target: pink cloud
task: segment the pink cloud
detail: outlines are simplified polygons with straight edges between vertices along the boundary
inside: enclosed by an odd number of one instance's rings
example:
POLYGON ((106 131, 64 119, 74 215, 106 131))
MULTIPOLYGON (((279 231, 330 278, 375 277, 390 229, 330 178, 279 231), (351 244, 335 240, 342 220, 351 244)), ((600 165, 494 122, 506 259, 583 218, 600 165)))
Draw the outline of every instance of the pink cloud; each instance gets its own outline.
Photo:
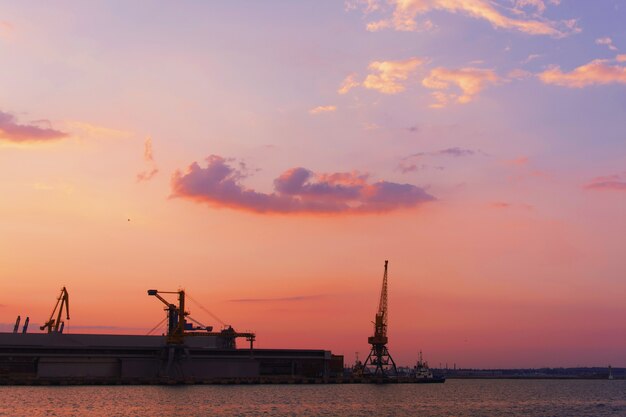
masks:
POLYGON ((493 202, 492 204, 491 202, 491 207, 496 208, 504 208, 504 209, 512 207, 510 203, 502 202, 493 202))
POLYGON ((228 160, 216 155, 211 155, 206 159, 207 165, 204 169, 195 161, 185 172, 177 171, 173 174, 171 182, 173 196, 210 204, 216 207, 225 207, 267 214, 272 213, 290 214, 309 213, 347 214, 352 213, 382 213, 404 208, 414 207, 435 199, 423 189, 413 185, 381 181, 368 183, 368 174, 349 172, 318 174, 301 167, 289 169, 274 180, 274 193, 262 193, 245 187, 241 182, 246 176, 243 172, 230 166, 228 160))
POLYGON ((31 124, 19 124, 13 115, 0 111, 0 140, 4 140, 15 143, 32 142, 42 142, 56 140, 65 138, 69 136, 67 133, 47 127, 41 127, 36 124, 50 123, 46 121, 31 122, 31 124))
POLYGON ((519 166, 525 166, 529 163, 529 158, 526 156, 521 156, 514 159, 505 161, 505 162, 508 165, 521 167, 519 166))
POLYGON ((526 210, 532 210, 533 206, 528 204, 522 203, 518 204, 501 201, 496 201, 491 203, 490 202, 490 207, 497 209, 503 209, 522 208, 526 210))
POLYGON ((610 50, 615 51, 619 50, 618 49, 613 43, 612 39, 609 37, 603 37, 605 38, 600 38, 596 39, 595 43, 598 45, 603 45, 607 46, 610 50))
POLYGON ((598 177, 592 179, 589 183, 584 186, 585 189, 592 190, 619 191, 626 191, 626 171, 624 173, 606 176, 598 177))

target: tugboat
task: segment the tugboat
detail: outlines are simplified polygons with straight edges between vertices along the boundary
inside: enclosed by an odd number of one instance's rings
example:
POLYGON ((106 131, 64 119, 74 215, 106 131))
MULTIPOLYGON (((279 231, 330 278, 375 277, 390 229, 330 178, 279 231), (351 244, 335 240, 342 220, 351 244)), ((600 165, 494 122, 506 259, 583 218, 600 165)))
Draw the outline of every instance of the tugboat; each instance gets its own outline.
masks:
POLYGON ((417 383, 441 383, 445 382, 445 376, 437 376, 433 374, 429 367, 427 362, 423 360, 422 352, 420 349, 418 360, 416 365, 414 368, 413 377, 417 383))

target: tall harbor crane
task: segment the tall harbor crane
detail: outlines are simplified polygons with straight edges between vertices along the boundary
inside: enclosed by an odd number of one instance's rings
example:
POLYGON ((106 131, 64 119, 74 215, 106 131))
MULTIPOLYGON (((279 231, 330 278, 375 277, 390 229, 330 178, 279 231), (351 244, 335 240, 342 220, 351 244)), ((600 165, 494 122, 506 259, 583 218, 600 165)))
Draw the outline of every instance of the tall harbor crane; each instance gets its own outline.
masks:
POLYGON ((387 377, 392 374, 397 375, 396 365, 389 352, 387 346, 388 339, 387 334, 388 309, 387 300, 387 286, 388 278, 387 271, 389 262, 385 259, 384 269, 384 273, 380 298, 377 312, 375 317, 374 326, 374 335, 368 338, 368 342, 371 346, 371 350, 367 358, 363 364, 363 369, 368 373, 378 377, 387 377))
MULTIPOLYGON (((218 336, 226 342, 224 348, 229 349, 236 349, 235 339, 241 337, 245 338, 250 344, 251 351, 255 340, 255 333, 247 332, 237 332, 231 326, 225 325, 223 329, 219 332, 213 332, 213 326, 206 326, 189 316, 189 312, 185 311, 185 291, 181 290, 173 292, 150 289, 147 295, 154 296, 166 305, 168 327, 167 336, 167 343, 173 345, 181 345, 184 341, 184 337, 189 336, 218 336), (178 306, 168 301, 159 294, 178 294, 178 306), (194 327, 192 323, 187 323, 187 318, 202 327, 194 327)), ((207 312, 209 311, 200 306, 207 312)), ((192 301, 195 300, 189 296, 192 301)))
POLYGON ((154 296, 166 305, 168 327, 167 336, 168 343, 179 344, 183 342, 183 336, 185 328, 185 316, 190 313, 185 312, 185 294, 182 290, 177 292, 165 291, 160 291, 152 289, 148 291, 148 295, 154 296), (178 294, 179 302, 179 307, 163 298, 159 293, 170 294, 178 294))
POLYGON ((46 328, 48 333, 62 333, 64 328, 65 323, 62 319, 63 308, 65 305, 66 315, 66 320, 70 320, 69 311, 69 295, 66 287, 63 287, 48 321, 44 325, 40 326, 40 330, 45 330, 46 328), (55 319, 55 311, 56 313, 58 308, 58 312, 55 319))

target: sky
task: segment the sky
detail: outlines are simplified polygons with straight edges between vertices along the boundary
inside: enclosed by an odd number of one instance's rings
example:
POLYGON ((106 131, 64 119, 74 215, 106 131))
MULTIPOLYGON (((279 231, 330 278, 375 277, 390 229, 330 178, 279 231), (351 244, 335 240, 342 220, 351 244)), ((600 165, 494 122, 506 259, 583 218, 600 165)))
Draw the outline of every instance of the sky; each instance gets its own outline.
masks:
POLYGON ((431 364, 464 367, 626 366, 626 0, 504 0, 190 1, 178 2, 108 1, 2 2, 0 14, 0 330, 11 331, 17 314, 31 317, 31 331, 47 320, 62 286, 69 288, 71 312, 69 332, 144 334, 163 318, 162 305, 145 291, 184 289, 205 308, 189 304, 191 316, 208 325, 221 326, 205 309, 240 331, 256 331, 258 347, 327 349, 344 356, 347 365, 366 355, 382 282, 384 260, 389 260, 389 350, 398 364, 413 365, 420 350, 431 364))

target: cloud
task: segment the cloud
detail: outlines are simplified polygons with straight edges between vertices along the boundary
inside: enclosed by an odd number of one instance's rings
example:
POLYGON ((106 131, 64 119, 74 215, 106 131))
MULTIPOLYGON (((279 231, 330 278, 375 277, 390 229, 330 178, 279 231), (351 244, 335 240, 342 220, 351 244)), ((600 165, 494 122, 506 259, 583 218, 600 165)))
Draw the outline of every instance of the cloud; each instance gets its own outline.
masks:
POLYGON ((333 112, 337 110, 336 106, 332 105, 329 105, 325 106, 319 106, 314 108, 310 110, 309 111, 310 114, 318 114, 322 113, 333 112))
POLYGON ((136 178, 138 182, 148 181, 154 177, 159 171, 159 170, 155 163, 153 155, 152 139, 149 136, 144 142, 144 161, 151 166, 148 170, 145 170, 137 174, 136 178))
POLYGON ((423 86, 427 88, 437 90, 430 94, 435 98, 436 102, 429 107, 440 108, 445 107, 451 100, 461 104, 466 104, 473 100, 487 84, 494 84, 498 82, 499 78, 493 70, 469 67, 457 69, 449 69, 442 67, 438 67, 431 70, 430 74, 422 82, 423 86), (461 90, 461 94, 445 93, 451 85, 455 85, 461 90))
MULTIPOLYGON (((523 9, 527 7, 535 9, 536 13, 541 14, 545 11, 547 7, 545 0, 515 0, 514 11, 520 13, 524 13, 523 9)), ((546 2, 556 5, 560 4, 560 0, 549 0, 546 2)))
POLYGON ((505 161, 505 164, 511 166, 518 167, 527 166, 530 159, 526 156, 521 156, 514 159, 505 161))
POLYGON ((489 204, 491 208, 499 209, 503 209, 522 208, 528 210, 532 210, 534 207, 531 205, 523 203, 519 204, 512 203, 501 201, 496 201, 489 204))
POLYGON ((346 0, 344 4, 345 4, 345 10, 348 11, 356 9, 361 8, 365 14, 368 14, 375 11, 379 9, 380 5, 379 6, 378 0, 346 0))
POLYGON ((584 186, 585 189, 592 190, 615 191, 622 191, 626 192, 626 170, 624 173, 618 174, 593 178, 589 183, 584 186))
POLYGON ((58 182, 54 183, 46 182, 37 182, 32 184, 33 189, 41 191, 46 191, 59 192, 63 193, 67 195, 74 193, 74 187, 71 183, 58 182))
POLYGON ((13 25, 6 21, 0 21, 0 38, 10 38, 13 33, 14 30, 13 25))
POLYGON ((421 65, 426 61, 417 57, 413 57, 405 60, 395 61, 375 61, 370 63, 368 67, 371 73, 367 76, 363 82, 363 86, 369 89, 373 89, 386 94, 396 94, 406 90, 402 82, 407 80, 412 73, 421 65))
POLYGON ((554 175, 549 172, 541 169, 535 168, 528 156, 520 156, 510 160, 505 160, 501 161, 501 164, 511 169, 508 179, 513 182, 519 182, 534 179, 542 179, 543 181, 552 180, 554 175))
POLYGON ((338 90, 337 89, 338 94, 342 94, 342 95, 347 93, 353 88, 357 87, 361 84, 360 83, 357 79, 358 75, 357 73, 352 73, 345 78, 342 83, 338 90))
POLYGON ((144 142, 144 160, 147 162, 154 162, 153 154, 152 139, 148 136, 144 142))
POLYGON ((626 54, 621 54, 616 56, 616 61, 619 62, 626 62, 626 54))
POLYGON ((499 208, 504 209, 512 207, 510 203, 502 202, 494 202, 489 205, 494 208, 499 208))
POLYGON ((465 156, 469 156, 473 155, 477 153, 478 152, 470 149, 465 149, 457 147, 452 147, 454 148, 449 148, 438 151, 434 153, 431 154, 436 155, 441 155, 457 157, 465 156))
MULTIPOLYGON (((559 66, 553 66, 538 75, 539 79, 546 84, 550 84, 572 88, 581 88, 593 85, 603 85, 615 83, 626 84, 626 66, 618 65, 611 65, 610 60, 602 60, 598 59, 578 67, 571 71, 566 73, 562 72, 559 66)), ((620 63, 624 62, 623 55, 618 55, 615 60, 620 63)))
POLYGON ((455 158, 479 154, 483 154, 485 152, 457 147, 452 147, 430 152, 423 152, 415 153, 401 159, 397 167, 398 170, 403 174, 429 168, 433 168, 443 170, 444 168, 440 166, 431 166, 427 164, 419 163, 424 157, 432 156, 436 157, 440 156, 455 157, 455 158))
POLYGON ((152 168, 152 169, 144 171, 138 173, 136 177, 138 182, 142 182, 151 180, 157 173, 158 175, 159 169, 157 168, 152 168))
POLYGON ((515 79, 519 80, 529 78, 535 75, 528 71, 521 69, 513 69, 507 74, 507 78, 510 79, 515 79))
POLYGON ((525 64, 530 63, 530 62, 539 58, 543 55, 540 54, 531 54, 525 59, 520 63, 525 64))
POLYGON ((327 297, 325 295, 302 295, 298 296, 283 297, 271 298, 254 298, 234 299, 228 300, 229 302, 244 303, 248 302, 252 303, 271 302, 285 302, 302 301, 319 299, 327 297))
MULTIPOLYGON (((376 31, 388 28, 392 28, 398 31, 416 31, 424 29, 424 25, 416 23, 417 16, 433 11, 444 11, 452 13, 458 13, 476 19, 484 20, 492 24, 493 28, 514 30, 533 35, 544 35, 556 37, 562 37, 579 31, 574 20, 570 20, 558 22, 549 20, 539 16, 545 9, 545 1, 533 0, 519 0, 513 8, 487 0, 388 0, 394 9, 390 18, 368 23, 367 30, 376 31), (538 11, 532 18, 528 18, 521 8, 532 5, 538 11), (511 16, 504 15, 499 10, 507 11, 511 16)), ((559 4, 551 0, 551 4, 559 4)))
POLYGON ((46 120, 35 121, 30 124, 19 124, 13 115, 0 111, 0 141, 4 140, 15 143, 34 142, 47 142, 62 139, 69 136, 67 133, 54 129, 50 126, 50 122, 46 120))
POLYGON ((603 38, 599 38, 595 40, 595 43, 598 45, 606 45, 609 49, 613 51, 617 51, 618 49, 613 43, 611 38, 609 37, 605 37, 603 38))
POLYGON ((426 156, 448 156, 455 157, 470 156, 478 154, 485 154, 481 151, 457 147, 452 147, 430 152, 421 152, 412 154, 405 158, 416 158, 426 156))
POLYGON ((368 174, 361 174, 357 172, 344 172, 325 174, 318 174, 301 167, 289 169, 275 179, 273 193, 263 193, 247 188, 240 183, 245 177, 245 173, 230 166, 228 160, 216 155, 211 155, 206 159, 207 165, 204 169, 195 161, 185 172, 177 171, 173 174, 171 182, 172 196, 210 204, 216 207, 226 207, 260 213, 279 213, 283 214, 312 213, 346 214, 351 213, 382 213, 404 208, 414 207, 435 199, 423 189, 409 184, 402 184, 384 181, 368 183, 368 174))
POLYGON ((73 136, 84 138, 104 138, 108 139, 119 138, 127 138, 133 135, 129 132, 110 128, 96 125, 91 123, 76 121, 65 121, 62 125, 73 132, 73 136))

